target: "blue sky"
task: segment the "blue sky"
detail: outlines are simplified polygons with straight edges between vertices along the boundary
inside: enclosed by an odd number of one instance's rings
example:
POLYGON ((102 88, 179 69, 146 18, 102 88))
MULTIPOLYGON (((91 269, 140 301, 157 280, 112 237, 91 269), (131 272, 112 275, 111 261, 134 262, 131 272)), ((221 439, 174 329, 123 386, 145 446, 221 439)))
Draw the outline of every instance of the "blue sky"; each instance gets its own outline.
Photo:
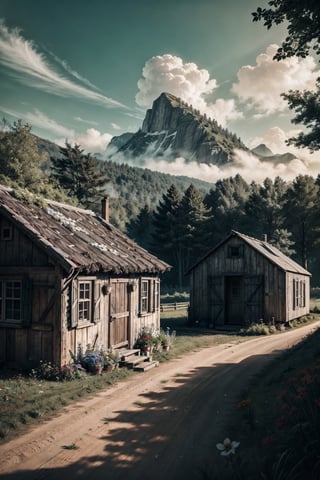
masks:
MULTIPOLYGON (((286 33, 284 26, 276 27, 268 31, 259 23, 252 23, 251 14, 258 6, 266 6, 266 0, 157 0, 54 0, 0 0, 0 114, 11 121, 21 118, 32 125, 34 133, 62 144, 66 139, 78 143, 89 152, 103 152, 111 137, 127 131, 136 131, 141 126, 146 110, 162 91, 168 91, 183 98, 238 135, 250 148, 263 141, 277 154, 289 150, 284 141, 298 128, 290 124, 292 115, 279 93, 293 89, 312 88, 319 73, 319 66, 313 58, 273 62, 272 56, 286 33)), ((290 166, 301 173, 309 170, 316 174, 318 158, 309 156, 307 152, 299 152, 304 158, 304 163, 290 166)), ((241 167, 246 159, 240 159, 241 167)))

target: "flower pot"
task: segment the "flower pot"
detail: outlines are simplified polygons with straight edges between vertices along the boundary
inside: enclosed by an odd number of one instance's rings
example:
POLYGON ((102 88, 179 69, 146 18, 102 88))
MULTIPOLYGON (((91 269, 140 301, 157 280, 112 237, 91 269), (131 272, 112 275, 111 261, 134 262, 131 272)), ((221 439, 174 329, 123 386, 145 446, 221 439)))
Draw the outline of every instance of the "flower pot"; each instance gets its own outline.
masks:
POLYGON ((114 369, 114 365, 110 364, 111 365, 106 365, 105 364, 104 369, 109 372, 113 370, 114 369))
POLYGON ((169 345, 163 345, 163 350, 164 352, 168 352, 170 348, 169 345))

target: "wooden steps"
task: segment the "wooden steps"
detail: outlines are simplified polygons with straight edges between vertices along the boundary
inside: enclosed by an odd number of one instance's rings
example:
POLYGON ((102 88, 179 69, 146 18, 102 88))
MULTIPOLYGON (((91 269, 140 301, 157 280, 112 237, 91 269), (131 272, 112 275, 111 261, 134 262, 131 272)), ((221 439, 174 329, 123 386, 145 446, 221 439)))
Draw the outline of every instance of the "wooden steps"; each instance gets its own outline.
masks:
POLYGON ((119 349, 120 360, 120 367, 126 367, 126 368, 141 372, 147 371, 159 365, 159 361, 154 361, 150 355, 140 355, 140 349, 119 349))

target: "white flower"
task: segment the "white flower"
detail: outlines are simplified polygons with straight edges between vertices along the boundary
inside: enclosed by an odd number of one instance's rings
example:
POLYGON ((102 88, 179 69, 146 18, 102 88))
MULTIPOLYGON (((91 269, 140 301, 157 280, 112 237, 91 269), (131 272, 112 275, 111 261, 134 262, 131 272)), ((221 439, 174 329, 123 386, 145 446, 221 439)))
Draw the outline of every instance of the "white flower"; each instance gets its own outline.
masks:
POLYGON ((240 444, 240 442, 232 441, 228 438, 225 438, 224 442, 216 444, 217 449, 221 451, 221 455, 226 456, 230 455, 231 453, 234 454, 235 454, 235 450, 240 444))

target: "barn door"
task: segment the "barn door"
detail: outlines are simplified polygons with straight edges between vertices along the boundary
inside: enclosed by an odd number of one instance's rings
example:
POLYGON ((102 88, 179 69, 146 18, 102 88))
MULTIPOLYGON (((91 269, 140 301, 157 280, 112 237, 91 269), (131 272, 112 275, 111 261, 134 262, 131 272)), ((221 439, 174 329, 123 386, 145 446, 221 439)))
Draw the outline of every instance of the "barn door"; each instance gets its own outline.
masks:
POLYGON ((208 278, 209 290, 210 313, 209 326, 223 325, 224 321, 224 276, 211 276, 208 278))
POLYGON ((255 323, 264 317, 264 279, 263 275, 254 275, 250 276, 245 276, 245 296, 246 300, 245 313, 245 319, 247 323, 255 323))
POLYGON ((241 325, 244 321, 244 312, 245 308, 244 299, 244 284, 242 276, 227 276, 225 281, 226 283, 225 288, 226 310, 226 324, 233 325, 241 325))
POLYGON ((118 281, 113 283, 110 296, 110 306, 109 331, 109 347, 117 348, 118 347, 128 345, 129 341, 129 313, 130 305, 129 298, 130 294, 127 287, 128 283, 127 281, 118 281))

